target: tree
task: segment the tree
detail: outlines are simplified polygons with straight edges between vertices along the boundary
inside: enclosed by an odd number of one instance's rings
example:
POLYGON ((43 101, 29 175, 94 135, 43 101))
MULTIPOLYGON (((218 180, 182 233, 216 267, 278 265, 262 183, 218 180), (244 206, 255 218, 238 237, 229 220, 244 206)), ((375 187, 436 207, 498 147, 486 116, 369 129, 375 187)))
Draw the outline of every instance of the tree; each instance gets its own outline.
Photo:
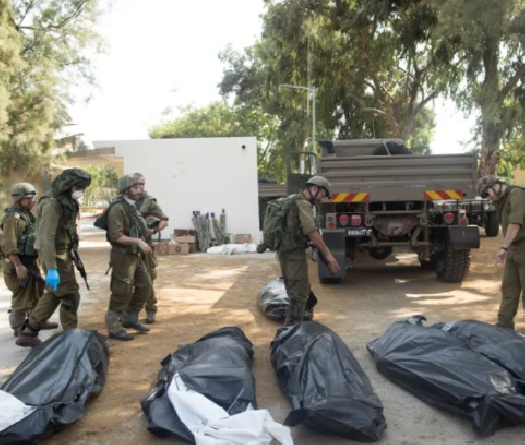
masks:
POLYGON ((515 128, 523 125, 525 98, 525 6, 522 1, 508 0, 437 0, 432 2, 438 15, 439 24, 434 31, 435 39, 440 39, 447 52, 457 59, 461 74, 453 79, 448 91, 466 113, 479 111, 480 115, 477 134, 481 144, 481 156, 480 175, 492 174, 496 172, 498 158, 493 154, 500 149, 504 141, 515 137, 515 128))
POLYGON ((85 54, 87 47, 99 48, 100 40, 94 26, 100 14, 99 0, 0 0, 0 100, 0 119, 0 177, 4 178, 12 171, 30 174, 39 171, 42 165, 50 160, 48 154, 53 145, 53 133, 68 120, 67 106, 70 101, 69 86, 80 78, 93 82, 89 68, 90 63, 85 54))
MULTIPOLYGON (((435 21, 435 12, 421 1, 343 0, 295 0, 273 1, 267 0, 262 38, 242 54, 234 52, 229 48, 220 56, 225 66, 223 79, 220 86, 223 96, 234 95, 236 103, 260 103, 266 112, 279 117, 278 135, 283 138, 283 147, 289 150, 301 148, 310 132, 305 93, 278 89, 281 83, 315 86, 317 90, 318 138, 396 137, 409 141, 421 126, 433 126, 431 115, 425 108, 446 86, 438 74, 449 61, 442 58, 427 31, 435 21)), ((423 130, 420 135, 430 132, 423 130)))
POLYGON ((109 202, 117 196, 117 185, 118 179, 116 170, 114 165, 110 164, 102 164, 98 165, 92 165, 82 168, 91 175, 91 186, 84 190, 83 199, 83 204, 89 206, 96 206, 98 201, 107 201, 109 202))
POLYGON ((260 107, 253 104, 245 104, 231 107, 227 102, 220 101, 212 103, 205 107, 197 108, 192 105, 179 108, 180 115, 176 118, 152 128, 149 133, 151 138, 185 138, 208 137, 229 137, 252 136, 257 138, 258 162, 259 176, 264 177, 273 177, 280 180, 284 179, 284 161, 278 158, 280 143, 277 137, 277 129, 278 123, 277 119, 262 111, 260 107))

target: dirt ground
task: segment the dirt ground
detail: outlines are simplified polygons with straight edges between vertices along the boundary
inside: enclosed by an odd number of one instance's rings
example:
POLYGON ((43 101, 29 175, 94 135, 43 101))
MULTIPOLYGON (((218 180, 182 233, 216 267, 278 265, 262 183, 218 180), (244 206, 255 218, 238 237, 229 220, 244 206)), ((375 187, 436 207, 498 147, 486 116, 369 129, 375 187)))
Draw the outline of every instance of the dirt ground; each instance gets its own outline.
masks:
MULTIPOLYGON (((162 358, 175 351, 180 344, 193 342, 208 332, 226 326, 239 326, 255 345, 255 361, 253 370, 256 379, 258 407, 269 410, 276 421, 282 422, 289 411, 289 403, 280 390, 269 360, 269 345, 279 325, 266 319, 258 312, 255 301, 258 289, 279 274, 279 266, 273 254, 229 257, 198 255, 161 257, 156 287, 159 300, 159 319, 148 334, 138 335, 134 341, 112 345, 108 380, 102 394, 88 404, 86 417, 46 442, 54 445, 77 444, 144 444, 167 443, 149 434, 139 403, 155 382, 162 358)), ((502 238, 482 238, 482 249, 474 253, 470 277, 461 285, 438 283, 432 272, 422 271, 413 255, 400 255, 383 263, 374 261, 353 267, 342 286, 325 286, 318 283, 315 263, 310 263, 310 277, 319 300, 315 318, 337 332, 362 365, 384 405, 388 427, 381 444, 451 444, 482 442, 475 437, 469 420, 425 404, 391 383, 378 373, 365 348, 366 343, 380 336, 392 322, 416 314, 424 314, 430 323, 439 321, 472 318, 494 322, 499 302, 502 267, 494 267, 494 256, 502 238)), ((104 243, 85 243, 81 252, 89 272, 92 289, 88 294, 82 284, 83 302, 79 327, 104 331, 103 318, 108 302, 109 277, 104 275, 109 251, 104 243)), ((334 444, 348 441, 337 437, 318 434, 309 427, 301 426, 293 429, 293 436, 296 444, 334 444)), ((491 438, 483 440, 484 444, 523 443, 525 426, 501 429, 491 438)), ((517 328, 523 330, 525 326, 520 312, 517 328)))

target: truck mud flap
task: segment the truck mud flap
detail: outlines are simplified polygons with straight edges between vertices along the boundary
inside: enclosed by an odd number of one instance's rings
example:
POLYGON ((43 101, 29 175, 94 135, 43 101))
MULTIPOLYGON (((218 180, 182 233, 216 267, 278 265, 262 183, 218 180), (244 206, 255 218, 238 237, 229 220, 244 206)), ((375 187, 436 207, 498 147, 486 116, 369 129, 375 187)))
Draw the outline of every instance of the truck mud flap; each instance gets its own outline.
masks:
POLYGON ((476 226, 450 226, 448 228, 449 246, 455 249, 475 249, 480 248, 480 237, 479 228, 476 226))
POLYGON ((336 231, 323 231, 323 240, 331 252, 338 262, 341 270, 339 272, 332 274, 328 268, 322 261, 318 260, 318 272, 320 280, 329 279, 343 279, 345 275, 345 263, 346 249, 345 230, 338 230, 336 231))

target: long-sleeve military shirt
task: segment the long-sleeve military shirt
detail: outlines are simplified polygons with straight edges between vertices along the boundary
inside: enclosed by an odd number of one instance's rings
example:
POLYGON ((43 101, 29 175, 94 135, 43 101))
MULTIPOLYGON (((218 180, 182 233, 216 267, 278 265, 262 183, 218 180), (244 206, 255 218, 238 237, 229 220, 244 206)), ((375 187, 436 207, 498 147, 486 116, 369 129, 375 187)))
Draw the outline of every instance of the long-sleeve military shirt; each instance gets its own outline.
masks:
POLYGON ((518 188, 512 188, 508 193, 501 201, 499 207, 501 223, 504 235, 506 234, 509 224, 517 224, 521 226, 512 244, 518 244, 525 240, 525 190, 518 188))
POLYGON ((154 217, 159 219, 162 221, 168 221, 170 217, 166 216, 155 198, 148 196, 143 198, 139 198, 137 207, 144 218, 150 217, 154 217))
MULTIPOLYGON (((27 223, 21 218, 20 214, 14 212, 5 216, 3 222, 3 227, 2 252, 5 257, 12 255, 19 255, 20 253, 18 249, 18 238, 26 231, 27 223)), ((24 210, 20 210, 20 212, 24 212, 24 210)))
POLYGON ((60 223, 61 213, 61 204, 55 199, 51 198, 39 200, 37 217, 38 221, 38 229, 37 240, 39 255, 44 266, 48 269, 56 269, 57 265, 56 261, 57 255, 67 255, 67 247, 71 243, 65 229, 60 223))
MULTIPOLYGON (((124 235, 130 237, 137 237, 131 233, 131 222, 128 216, 124 203, 119 202, 113 205, 112 205, 108 215, 108 224, 109 228, 108 232, 110 241, 113 244, 118 243, 119 238, 124 235)), ((139 221, 141 233, 139 237, 144 238, 146 228, 144 220, 137 214, 139 221)), ((132 211, 137 211, 134 207, 130 205, 132 211)))
POLYGON ((288 214, 288 218, 287 222, 289 226, 300 224, 301 229, 304 235, 307 235, 318 230, 318 227, 313 214, 313 209, 311 204, 303 197, 295 202, 296 206, 291 208, 288 214))

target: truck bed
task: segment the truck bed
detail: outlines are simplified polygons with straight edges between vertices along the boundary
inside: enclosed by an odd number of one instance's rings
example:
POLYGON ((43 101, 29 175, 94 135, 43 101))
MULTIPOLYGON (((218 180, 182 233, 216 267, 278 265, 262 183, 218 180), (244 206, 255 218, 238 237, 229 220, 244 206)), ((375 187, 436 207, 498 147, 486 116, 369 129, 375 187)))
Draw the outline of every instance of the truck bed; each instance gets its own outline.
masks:
POLYGON ((458 196, 464 199, 473 199, 476 194, 475 186, 476 168, 475 158, 472 153, 428 155, 396 155, 392 156, 364 155, 338 157, 345 152, 339 149, 337 157, 324 157, 319 160, 319 173, 324 176, 330 181, 332 187, 331 194, 368 194, 366 201, 419 201, 433 199, 447 199, 447 191, 451 191, 449 199, 453 196, 458 196))

